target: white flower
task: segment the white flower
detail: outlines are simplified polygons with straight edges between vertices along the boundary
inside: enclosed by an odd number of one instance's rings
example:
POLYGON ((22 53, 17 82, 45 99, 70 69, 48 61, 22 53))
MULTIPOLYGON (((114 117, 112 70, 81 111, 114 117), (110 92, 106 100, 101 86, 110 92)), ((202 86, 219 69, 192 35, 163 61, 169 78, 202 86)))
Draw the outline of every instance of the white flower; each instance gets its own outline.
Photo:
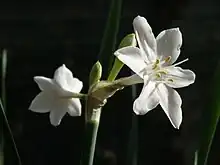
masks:
POLYGON ((139 115, 145 114, 156 107, 159 103, 166 114, 174 127, 178 129, 182 121, 182 113, 181 106, 182 102, 181 98, 177 92, 172 88, 179 88, 187 86, 195 82, 195 74, 189 70, 185 70, 181 68, 176 66, 187 60, 185 60, 176 64, 172 65, 177 59, 180 53, 180 48, 182 44, 182 35, 179 28, 175 28, 162 31, 159 35, 155 38, 150 26, 147 21, 144 17, 137 16, 133 22, 134 29, 136 36, 138 42, 139 48, 131 46, 120 49, 115 52, 115 55, 124 63, 129 67, 137 74, 144 79, 144 85, 142 91, 140 95, 135 101, 133 107, 135 113, 139 115))
POLYGON ((56 126, 60 124, 61 120, 66 113, 67 112, 72 116, 80 116, 81 114, 81 104, 79 98, 74 98, 81 90, 83 86, 82 82, 78 79, 73 77, 72 73, 64 64, 56 70, 54 74, 54 78, 52 79, 40 76, 38 76, 34 77, 35 82, 37 83, 41 91, 34 99, 31 104, 29 108, 31 110, 35 112, 42 113, 50 112, 50 121, 52 125, 56 126))

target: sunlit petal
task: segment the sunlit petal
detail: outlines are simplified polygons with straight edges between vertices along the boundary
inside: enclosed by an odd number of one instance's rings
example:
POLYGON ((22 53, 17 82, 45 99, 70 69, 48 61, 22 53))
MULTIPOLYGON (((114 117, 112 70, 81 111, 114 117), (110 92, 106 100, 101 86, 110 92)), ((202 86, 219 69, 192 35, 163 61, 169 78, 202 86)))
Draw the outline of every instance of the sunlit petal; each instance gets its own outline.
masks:
POLYGON ((57 126, 60 124, 62 119, 66 113, 68 109, 67 108, 66 99, 65 101, 57 100, 57 102, 53 104, 53 107, 51 109, 50 114, 49 118, 50 116, 50 121, 52 125, 57 126))
POLYGON ((32 111, 40 113, 44 113, 49 112, 49 111, 51 108, 53 104, 54 100, 52 96, 45 92, 42 92, 40 93, 35 97, 30 106, 29 109, 32 111))
POLYGON ((194 83, 195 79, 195 73, 190 70, 186 69, 183 69, 179 67, 168 67, 167 69, 166 67, 167 73, 168 71, 166 84, 171 87, 174 88, 178 88, 185 87, 193 83, 194 83))
POLYGON ((140 95, 135 101, 133 107, 134 112, 138 115, 143 115, 145 114, 156 107, 159 103, 159 99, 157 95, 156 88, 156 83, 151 81, 145 81, 143 88, 140 95))
POLYGON ((155 56, 156 50, 156 40, 153 33, 151 28, 147 21, 144 17, 138 16, 134 19, 133 24, 133 25, 135 33, 138 43, 138 44, 140 48, 144 53, 142 53, 142 55, 145 60, 145 61, 149 61, 151 62, 155 60, 156 58, 156 54, 155 56))
POLYGON ((36 76, 35 75, 34 80, 38 85, 40 89, 40 90, 45 91, 43 90, 48 91, 53 91, 55 87, 54 88, 54 83, 52 79, 41 76, 36 76))
POLYGON ((175 128, 179 129, 180 125, 182 121, 182 112, 181 107, 182 101, 180 95, 173 89, 172 88, 165 85, 161 83, 162 84, 159 84, 157 89, 158 95, 160 102, 160 104, 162 108, 166 114, 170 121, 174 127, 175 128))
POLYGON ((81 104, 79 99, 70 99, 67 104, 68 109, 67 112, 72 116, 80 116, 81 114, 81 104))
POLYGON ((137 74, 141 77, 143 78, 143 73, 140 72, 146 67, 146 63, 145 63, 143 58, 141 56, 140 48, 139 50, 137 47, 129 46, 130 47, 125 47, 118 50, 114 53, 116 57, 131 69, 137 74))
POLYGON ((165 59, 170 56, 171 58, 169 62, 169 64, 171 64, 175 62, 178 57, 180 53, 180 49, 182 44, 182 35, 179 29, 180 28, 172 28, 174 29, 170 29, 162 31, 156 38, 157 42, 157 56, 161 58, 159 59, 165 59))
POLYGON ((83 86, 82 82, 78 79, 73 77, 73 75, 71 71, 63 64, 63 65, 56 70, 54 74, 54 79, 59 86, 65 90, 73 92, 80 92, 83 86))

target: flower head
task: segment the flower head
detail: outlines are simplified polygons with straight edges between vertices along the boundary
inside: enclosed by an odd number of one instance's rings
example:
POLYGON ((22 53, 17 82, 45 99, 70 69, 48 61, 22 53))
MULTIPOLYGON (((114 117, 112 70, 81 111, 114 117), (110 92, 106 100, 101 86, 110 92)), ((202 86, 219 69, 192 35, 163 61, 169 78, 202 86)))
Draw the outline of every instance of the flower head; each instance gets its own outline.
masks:
POLYGON ((159 35, 155 38, 151 28, 147 21, 144 17, 137 16, 133 21, 133 25, 135 33, 139 48, 131 46, 119 49, 114 53, 118 58, 120 60, 133 70, 139 76, 144 79, 144 85, 142 91, 140 95, 135 101, 133 107, 135 113, 139 115, 145 114, 156 107, 159 103, 175 128, 179 128, 182 121, 182 112, 181 107, 182 101, 179 95, 173 88, 179 88, 187 86, 195 82, 195 74, 190 70, 185 70, 176 66, 189 59, 187 59, 179 63, 173 64, 177 59, 180 53, 180 48, 182 44, 182 35, 179 28, 174 28, 162 31, 159 35))
POLYGON ((66 113, 67 112, 72 116, 80 116, 81 114, 81 104, 79 98, 74 98, 81 90, 83 86, 82 82, 78 79, 73 77, 72 73, 64 64, 56 70, 54 74, 54 78, 52 79, 40 76, 35 76, 34 79, 35 81, 38 85, 41 91, 34 99, 31 104, 29 108, 30 110, 35 112, 42 113, 50 112, 50 121, 52 125, 56 126, 60 124, 61 120, 66 113))

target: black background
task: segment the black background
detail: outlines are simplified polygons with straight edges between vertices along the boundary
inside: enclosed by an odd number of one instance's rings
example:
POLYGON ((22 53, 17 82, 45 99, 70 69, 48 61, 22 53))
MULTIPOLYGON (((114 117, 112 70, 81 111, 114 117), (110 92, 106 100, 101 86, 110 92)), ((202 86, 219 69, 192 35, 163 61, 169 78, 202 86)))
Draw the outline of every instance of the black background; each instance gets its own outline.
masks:
MULTIPOLYGON (((96 61, 110 5, 110 0, 91 0, 69 1, 63 0, 59 2, 39 1, 31 1, 27 2, 7 0, 9 1, 0 1, 0 48, 5 48, 8 52, 7 87, 7 113, 22 161, 23 165, 52 165, 56 164, 69 165, 79 165, 83 135, 83 117, 71 117, 67 115, 63 118, 61 125, 57 128, 52 126, 49 122, 48 114, 37 114, 27 109, 39 90, 32 78, 37 75, 48 77, 52 77, 55 69, 64 63, 84 84, 83 92, 87 92, 89 70, 96 61)), ((189 57, 189 61, 180 66, 193 70, 197 76, 195 84, 178 90, 183 100, 183 121, 180 130, 175 130, 160 107, 160 106, 146 115, 137 117, 139 127, 138 140, 138 165, 192 165, 194 153, 198 145, 199 133, 201 127, 203 111, 207 111, 208 100, 212 86, 212 79, 220 53, 219 47, 220 43, 220 0, 134 0, 124 0, 120 28, 117 43, 127 34, 133 32, 132 21, 138 15, 144 16, 151 26, 155 35, 166 28, 179 27, 183 35, 183 42, 182 51, 178 61, 189 57)), ((123 92, 119 92, 109 100, 103 111, 98 136, 95 164, 102 164, 121 165, 126 164, 129 134, 133 114, 131 88, 126 88, 123 92)), ((6 138, 6 165, 16 165, 17 161, 10 139, 6 138)), ((220 164, 219 158, 218 129, 210 159, 210 165, 216 165, 220 164)), ((119 76, 123 76, 130 74, 130 70, 125 66, 119 76)), ((141 84, 137 89, 141 90, 141 84)))

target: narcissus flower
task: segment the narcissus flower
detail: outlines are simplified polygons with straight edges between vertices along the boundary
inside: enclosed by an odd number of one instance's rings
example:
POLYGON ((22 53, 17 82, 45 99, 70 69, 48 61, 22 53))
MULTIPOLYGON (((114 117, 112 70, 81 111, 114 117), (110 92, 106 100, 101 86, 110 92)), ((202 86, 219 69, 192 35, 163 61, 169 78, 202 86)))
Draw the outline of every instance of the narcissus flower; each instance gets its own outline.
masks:
POLYGON ((144 17, 137 16, 133 21, 133 25, 137 41, 138 41, 139 48, 131 46, 119 49, 114 53, 117 57, 120 60, 134 71, 139 76, 144 79, 144 85, 142 91, 140 95, 135 101, 133 107, 135 113, 139 115, 145 114, 156 107, 159 103, 162 108, 175 128, 179 128, 182 121, 182 112, 181 107, 182 101, 180 95, 172 88, 179 88, 187 86, 195 82, 195 74, 190 70, 185 70, 176 66, 184 62, 189 59, 173 64, 177 59, 180 53, 180 48, 182 44, 182 35, 179 28, 174 28, 162 31, 159 35, 155 38, 151 28, 147 21, 144 17))
POLYGON ((35 82, 37 83, 41 91, 34 99, 31 104, 29 108, 30 110, 35 112, 42 113, 50 112, 50 121, 52 125, 56 126, 60 124, 61 120, 66 113, 67 112, 72 116, 80 116, 81 114, 81 104, 79 98, 79 93, 83 87, 83 83, 78 79, 73 77, 72 73, 64 64, 56 70, 54 74, 54 78, 52 79, 40 76, 38 76, 34 77, 35 82))

